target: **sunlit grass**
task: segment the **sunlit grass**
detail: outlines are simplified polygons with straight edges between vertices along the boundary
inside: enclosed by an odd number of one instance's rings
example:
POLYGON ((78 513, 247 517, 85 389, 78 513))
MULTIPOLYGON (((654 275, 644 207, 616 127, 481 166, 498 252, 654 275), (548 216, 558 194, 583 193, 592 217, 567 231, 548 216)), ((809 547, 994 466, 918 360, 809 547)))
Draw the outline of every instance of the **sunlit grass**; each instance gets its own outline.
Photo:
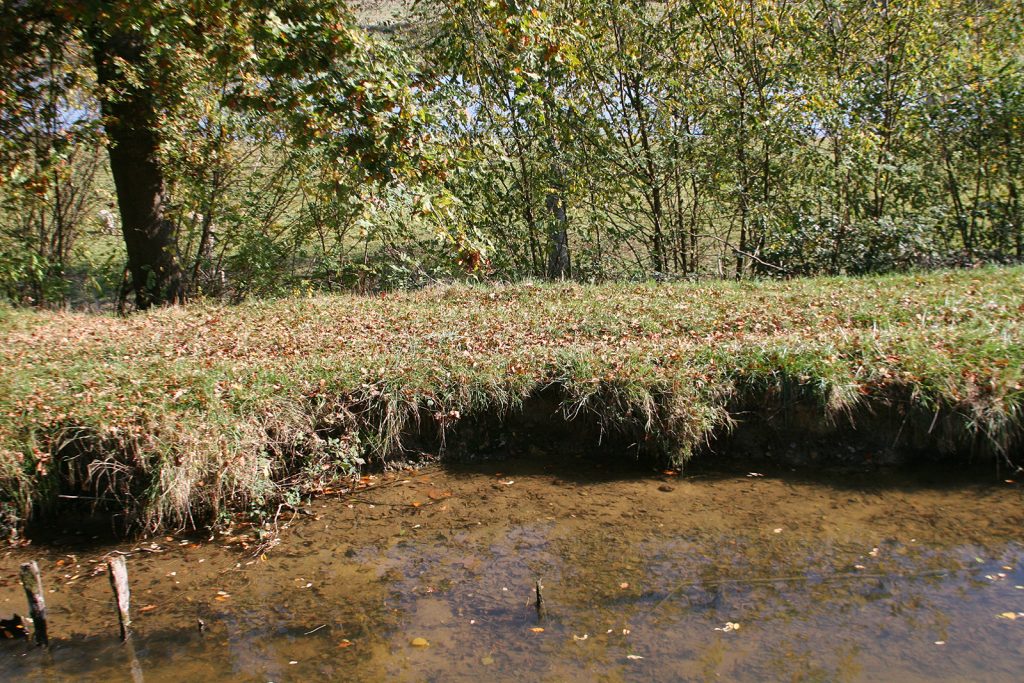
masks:
POLYGON ((472 286, 454 285, 376 297, 336 296, 252 302, 232 307, 208 302, 127 317, 0 309, 0 483, 9 518, 51 509, 60 493, 111 500, 142 528, 199 523, 230 507, 256 508, 317 487, 351 470, 356 458, 381 459, 403 453, 403 437, 425 421, 446 429, 472 414, 504 414, 541 389, 557 389, 565 416, 584 415, 611 428, 641 430, 666 462, 682 463, 712 434, 731 424, 737 399, 780 392, 819 405, 823 416, 840 414, 865 401, 900 401, 901 409, 943 414, 966 443, 981 444, 1001 457, 1013 457, 1022 440, 1024 269, 1012 268, 873 278, 751 283, 472 286))

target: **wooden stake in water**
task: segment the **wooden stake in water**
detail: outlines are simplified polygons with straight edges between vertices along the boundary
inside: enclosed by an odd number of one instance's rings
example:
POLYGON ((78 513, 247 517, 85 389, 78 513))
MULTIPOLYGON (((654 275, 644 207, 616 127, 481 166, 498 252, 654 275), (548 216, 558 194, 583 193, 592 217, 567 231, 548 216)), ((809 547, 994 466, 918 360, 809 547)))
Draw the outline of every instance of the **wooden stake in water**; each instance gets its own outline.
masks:
POLYGON ((107 564, 110 583, 114 593, 117 606, 120 629, 120 637, 128 649, 131 676, 133 683, 144 683, 143 672, 132 642, 130 638, 131 634, 130 605, 130 592, 125 558, 119 555, 108 559, 107 564))
POLYGON ((21 565, 20 570, 21 579, 29 605, 29 610, 33 623, 34 637, 37 645, 48 646, 48 640, 46 609, 41 577, 37 563, 33 561, 21 565))
POLYGON ((130 627, 131 623, 129 614, 130 596, 125 558, 121 555, 108 559, 109 578, 111 586, 114 592, 117 605, 120 629, 120 637, 122 641, 127 641, 130 635, 130 627))
POLYGON ((546 612, 544 600, 542 592, 543 588, 542 581, 538 578, 535 583, 536 600, 535 604, 538 620, 541 621, 545 618, 546 612))

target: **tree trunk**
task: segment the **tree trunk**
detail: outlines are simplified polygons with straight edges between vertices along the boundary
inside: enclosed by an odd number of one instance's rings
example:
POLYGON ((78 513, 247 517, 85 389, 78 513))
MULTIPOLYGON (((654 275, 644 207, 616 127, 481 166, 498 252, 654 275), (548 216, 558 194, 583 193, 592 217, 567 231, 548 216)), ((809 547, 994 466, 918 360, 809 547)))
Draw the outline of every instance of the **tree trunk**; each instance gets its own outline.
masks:
POLYGON ((567 215, 564 200, 558 192, 549 192, 546 197, 546 207, 551 215, 551 225, 549 233, 549 247, 548 270, 547 274, 549 279, 564 279, 570 276, 570 260, 567 229, 567 215))
POLYGON ((628 94, 630 103, 637 118, 637 124, 643 155, 645 180, 650 193, 649 202, 651 210, 652 232, 652 247, 651 254, 653 270, 656 276, 663 275, 667 269, 663 233, 663 215, 661 191, 656 161, 648 130, 646 113, 642 98, 642 83, 639 74, 634 72, 630 76, 628 94))
POLYGON ((947 146, 942 143, 944 167, 947 175, 947 186, 954 209, 956 225, 961 237, 963 249, 968 260, 973 260, 973 235, 969 228, 961 195, 960 186, 954 169, 951 155, 947 146))
POLYGON ((568 221, 564 193, 566 172, 561 162, 557 157, 559 153, 558 144, 554 138, 549 138, 549 145, 556 157, 551 169, 553 186, 546 195, 545 204, 549 214, 549 246, 547 276, 553 280, 571 277, 571 267, 568 237, 568 221))
POLYGON ((128 83, 116 63, 119 59, 130 65, 141 65, 144 58, 144 47, 140 36, 123 33, 107 36, 95 31, 92 37, 92 49, 101 95, 100 100, 112 173, 117 196, 133 289, 138 310, 156 305, 178 303, 184 299, 183 281, 175 250, 176 227, 164 214, 165 194, 164 176, 158 157, 157 111, 152 91, 128 83))
POLYGON ((1009 208, 1009 223, 1012 231, 1015 244, 1016 259, 1019 261, 1024 257, 1024 230, 1022 230, 1020 204, 1017 186, 1013 179, 1008 182, 1008 190, 1010 199, 1009 208))
POLYGON ((737 156, 739 179, 739 194, 738 198, 740 226, 739 246, 735 253, 736 260, 735 271, 735 279, 740 280, 744 277, 746 266, 745 256, 748 250, 748 231, 747 227, 748 217, 748 176, 746 147, 747 137, 746 133, 745 108, 746 95, 745 90, 745 84, 739 86, 739 107, 738 118, 739 122, 737 146, 737 156))

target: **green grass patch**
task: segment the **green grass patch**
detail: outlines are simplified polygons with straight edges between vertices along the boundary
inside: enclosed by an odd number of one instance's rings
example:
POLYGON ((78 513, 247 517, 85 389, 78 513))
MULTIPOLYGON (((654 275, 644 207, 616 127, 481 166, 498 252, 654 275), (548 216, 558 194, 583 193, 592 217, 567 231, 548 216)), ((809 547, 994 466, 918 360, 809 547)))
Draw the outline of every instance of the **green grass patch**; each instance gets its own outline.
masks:
POLYGON ((1024 380, 1024 268, 1006 268, 857 279, 838 278, 752 283, 470 286, 454 285, 375 297, 337 296, 253 302, 231 307, 207 302, 119 319, 110 316, 0 309, 0 503, 8 521, 55 509, 63 495, 122 509, 129 523, 144 529, 205 523, 227 509, 269 509, 282 500, 316 491, 368 460, 401 456, 406 436, 418 432, 441 434, 469 416, 504 415, 541 391, 557 389, 564 417, 584 415, 611 429, 640 431, 665 461, 680 465, 711 436, 732 425, 737 402, 766 395, 817 405, 825 418, 851 411, 864 402, 900 401, 901 409, 947 415, 963 438, 1009 460, 1020 454, 1024 380))

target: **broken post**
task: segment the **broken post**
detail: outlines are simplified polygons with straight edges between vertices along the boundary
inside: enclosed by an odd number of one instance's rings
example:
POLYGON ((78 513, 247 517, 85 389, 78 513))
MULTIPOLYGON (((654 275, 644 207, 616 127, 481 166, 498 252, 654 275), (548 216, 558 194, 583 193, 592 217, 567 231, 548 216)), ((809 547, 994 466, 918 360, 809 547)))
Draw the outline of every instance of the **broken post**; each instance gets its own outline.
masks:
POLYGON ((48 646, 48 640, 46 609, 41 577, 37 563, 33 561, 21 565, 20 570, 21 580, 28 600, 30 615, 33 622, 34 639, 37 645, 48 646))
POLYGON ((107 560, 110 583, 115 595, 117 605, 120 629, 120 637, 122 641, 127 641, 130 635, 130 619, 129 610, 130 594, 125 560, 123 556, 117 556, 107 560))
POLYGON ((542 591, 543 587, 541 579, 537 579, 535 583, 536 599, 535 606, 539 622, 543 620, 545 616, 545 606, 542 591))

